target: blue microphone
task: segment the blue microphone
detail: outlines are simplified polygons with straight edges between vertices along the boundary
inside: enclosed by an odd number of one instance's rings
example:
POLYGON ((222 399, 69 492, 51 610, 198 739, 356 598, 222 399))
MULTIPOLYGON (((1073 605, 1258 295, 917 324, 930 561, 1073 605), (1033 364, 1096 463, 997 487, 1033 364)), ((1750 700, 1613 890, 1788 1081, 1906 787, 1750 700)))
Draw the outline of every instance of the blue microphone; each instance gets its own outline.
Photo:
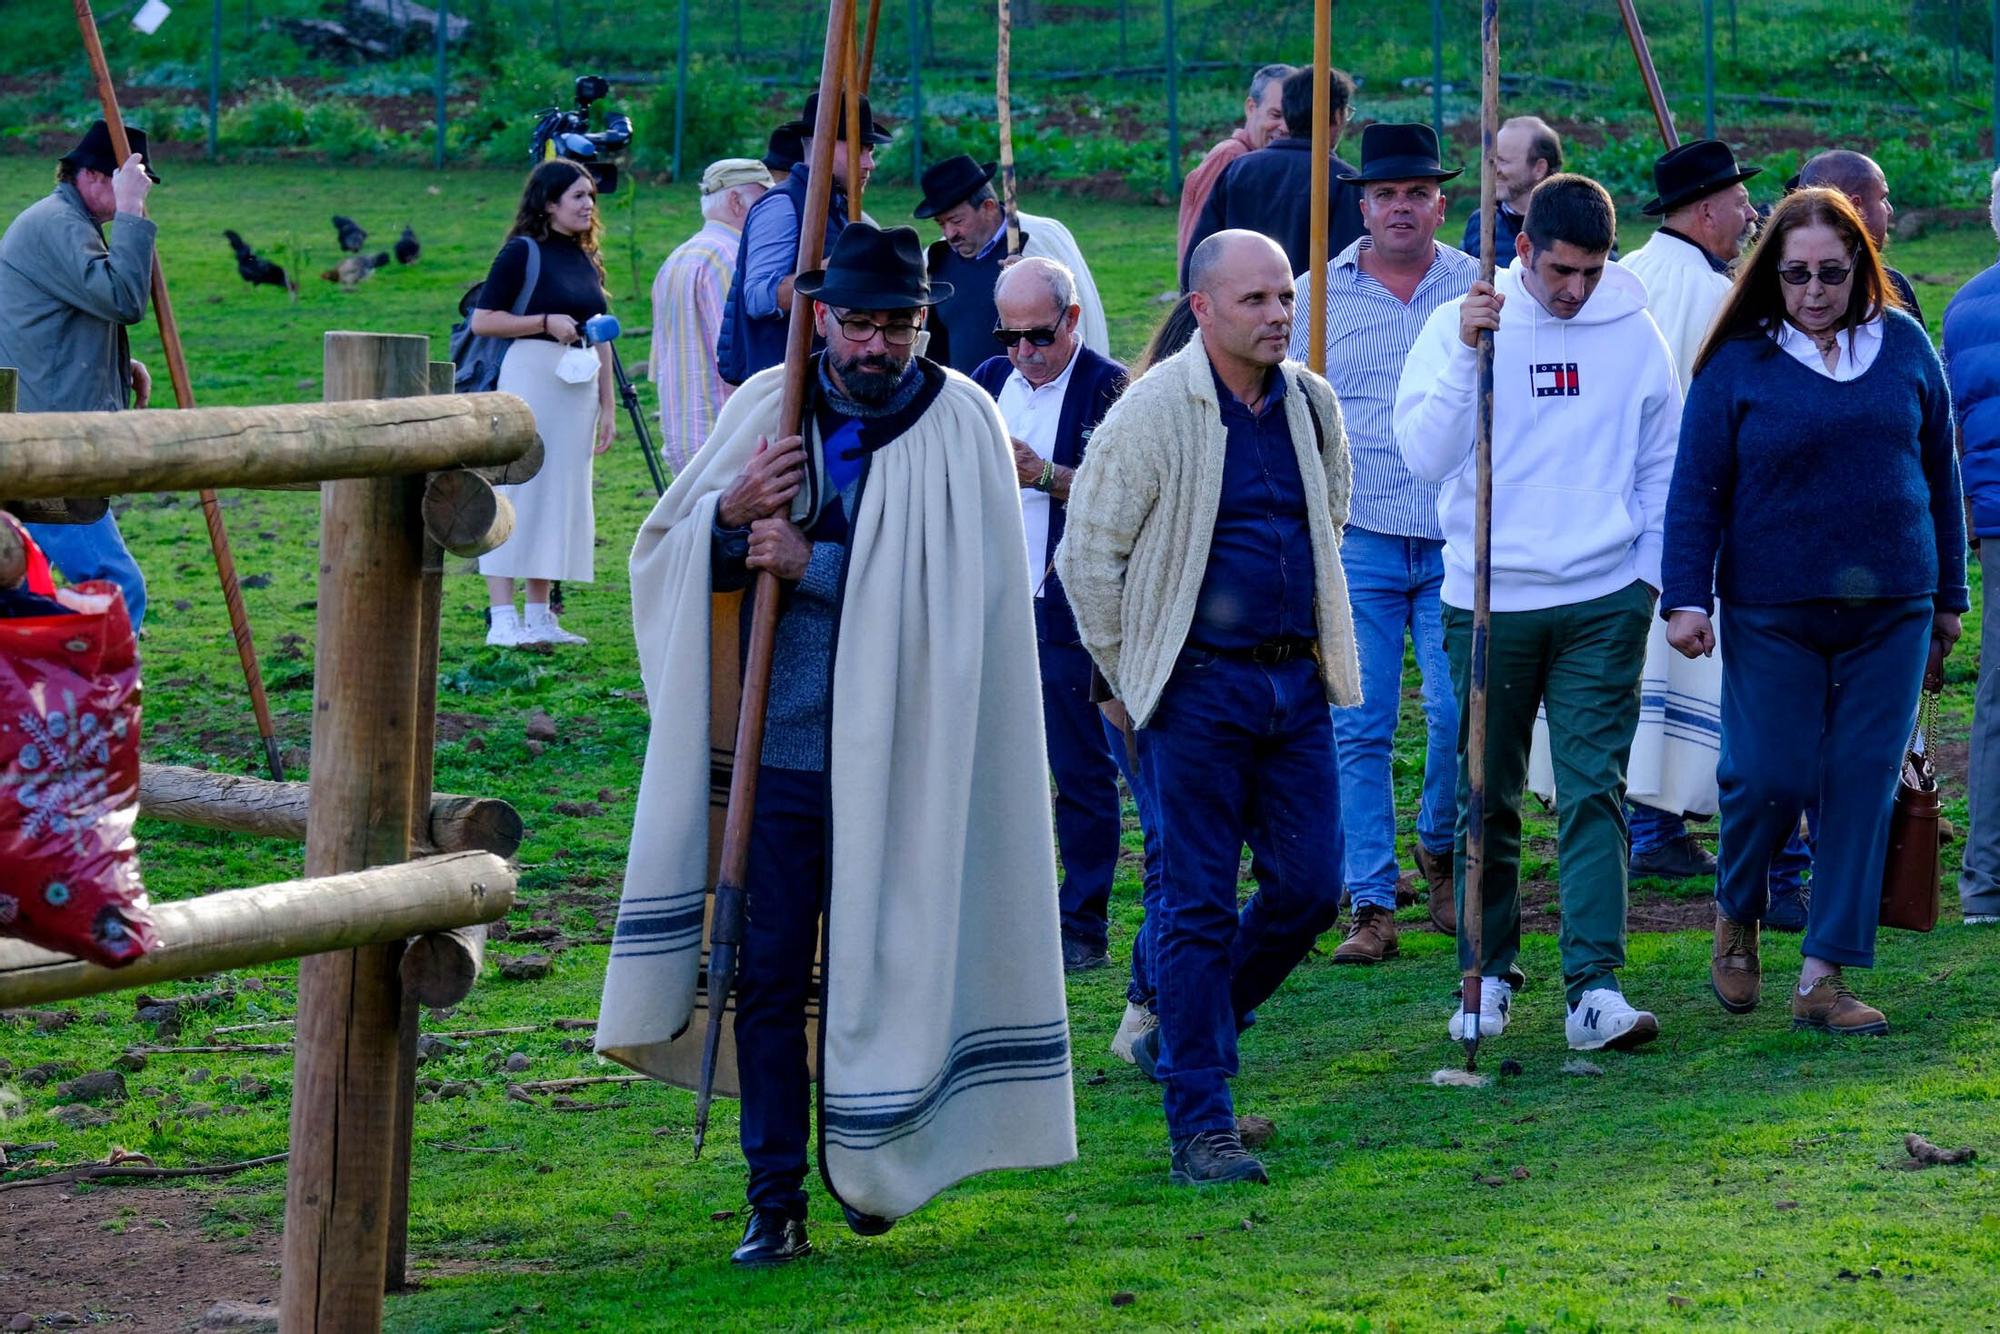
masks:
POLYGON ((583 324, 582 333, 586 345, 595 345, 612 342, 618 338, 622 332, 620 323, 614 315, 607 313, 591 317, 583 324))

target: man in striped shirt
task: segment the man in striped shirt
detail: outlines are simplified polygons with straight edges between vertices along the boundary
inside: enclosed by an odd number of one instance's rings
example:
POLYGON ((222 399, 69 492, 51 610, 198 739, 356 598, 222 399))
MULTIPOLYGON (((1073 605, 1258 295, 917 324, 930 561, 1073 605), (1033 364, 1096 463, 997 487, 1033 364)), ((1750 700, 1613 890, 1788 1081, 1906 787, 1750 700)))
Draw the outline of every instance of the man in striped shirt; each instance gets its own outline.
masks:
POLYGON ((677 473, 705 441, 732 387, 720 378, 716 363, 716 344, 748 209, 771 186, 768 168, 754 159, 732 158, 711 163, 701 177, 702 228, 669 255, 652 284, 653 319, 649 374, 658 389, 661 413, 661 454, 667 465, 677 473))
MULTIPOLYGON (((1428 732, 1422 795, 1416 821, 1415 855, 1429 888, 1430 920, 1441 931, 1456 932, 1452 872, 1458 722, 1442 628, 1443 535, 1437 511, 1439 488, 1413 477, 1394 439, 1393 407, 1406 356, 1433 310, 1466 294, 1479 271, 1475 260, 1434 239, 1447 207, 1440 185, 1458 174, 1439 165, 1437 136, 1426 124, 1377 124, 1363 134, 1361 170, 1340 179, 1358 188, 1365 234, 1329 262, 1326 278, 1326 376, 1339 397, 1353 461, 1351 508, 1342 549, 1360 661, 1363 703, 1333 710, 1345 838, 1344 877, 1354 912, 1348 936, 1333 956, 1338 963, 1374 963, 1396 955, 1397 829, 1391 750, 1399 712, 1405 633, 1414 641, 1428 732)), ((1290 356, 1307 358, 1309 275, 1299 278, 1290 356)))

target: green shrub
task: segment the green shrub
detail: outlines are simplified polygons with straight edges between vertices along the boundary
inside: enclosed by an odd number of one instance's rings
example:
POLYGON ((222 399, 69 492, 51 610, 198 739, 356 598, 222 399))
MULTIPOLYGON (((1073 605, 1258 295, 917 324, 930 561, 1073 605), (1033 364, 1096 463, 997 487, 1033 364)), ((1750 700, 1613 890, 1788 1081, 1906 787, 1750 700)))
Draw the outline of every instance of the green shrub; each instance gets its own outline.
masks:
POLYGON ((272 81, 255 86, 249 96, 223 112, 219 132, 221 144, 228 148, 285 148, 301 146, 307 142, 308 106, 298 95, 282 84, 272 81))
MULTIPOLYGON (((763 104, 763 93, 728 62, 695 58, 690 63, 682 148, 684 175, 694 180, 706 164, 721 157, 762 156, 770 129, 776 122, 763 104)), ((672 165, 677 83, 670 67, 645 102, 634 108, 635 138, 631 154, 633 165, 648 171, 668 171, 672 165)))
POLYGON ((383 133, 359 106, 339 98, 327 98, 315 102, 306 114, 306 142, 312 148, 334 160, 352 160, 376 155, 384 149, 383 133))

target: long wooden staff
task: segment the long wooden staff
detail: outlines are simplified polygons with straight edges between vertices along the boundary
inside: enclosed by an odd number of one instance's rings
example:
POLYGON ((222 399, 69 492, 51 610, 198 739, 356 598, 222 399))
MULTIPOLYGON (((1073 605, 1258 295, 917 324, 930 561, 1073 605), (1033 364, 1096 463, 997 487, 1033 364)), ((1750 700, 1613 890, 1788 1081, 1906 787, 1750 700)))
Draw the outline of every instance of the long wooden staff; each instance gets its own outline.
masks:
POLYGON ((1326 316, 1326 272, 1328 260, 1329 182, 1332 145, 1327 109, 1330 90, 1331 0, 1315 0, 1312 101, 1312 155, 1310 171, 1309 246, 1308 367, 1317 374, 1325 373, 1326 316))
POLYGON ((1655 116, 1665 148, 1670 151, 1679 146, 1680 140, 1664 95, 1636 9, 1634 0, 1619 0, 1621 17, 1655 116))
MULTIPOLYGON (((1482 330, 1477 344, 1475 562, 1473 633, 1469 667, 1467 852, 1459 925, 1469 961, 1464 965, 1462 991, 1464 1014, 1462 1030, 1468 1072, 1476 1069, 1482 995, 1483 897, 1486 839, 1486 761, 1491 613, 1492 454, 1494 373, 1494 335, 1482 330)), ((1482 0, 1481 213, 1481 281, 1491 285, 1495 271, 1497 188, 1494 160, 1499 98, 1498 0, 1482 0)))
POLYGON ((1006 253, 1011 256, 1020 253, 1021 238, 1017 204, 1012 128, 1010 80, 1011 50, 1011 0, 997 0, 996 96, 1001 193, 1006 232, 1006 253))
POLYGON ((860 36, 855 27, 852 6, 845 35, 841 64, 841 101, 844 107, 845 140, 848 152, 846 184, 848 219, 850 223, 860 221, 862 216, 862 176, 861 153, 863 128, 860 123, 859 104, 860 95, 859 48, 860 36))
POLYGON ((882 0, 870 0, 866 22, 864 41, 858 79, 858 93, 863 96, 868 95, 872 81, 876 44, 882 0))
MULTIPOLYGON (((232 631, 272 779, 282 782, 284 773, 231 550, 215 490, 201 490, 199 497, 232 631)), ((89 0, 74 0, 74 9, 84 47, 96 82, 103 114, 112 141, 114 158, 120 166, 130 157, 130 144, 89 0)), ((159 255, 156 246, 151 275, 151 297, 177 406, 183 410, 195 406, 188 370, 159 255)))
MULTIPOLYGON (((694 1153, 699 1157, 708 1125, 723 1015, 735 980, 745 916, 745 879, 781 592, 778 577, 764 569, 754 581, 752 624, 744 662, 741 702, 720 861, 709 924, 708 1013, 697 1093, 694 1153)), ((856 0, 830 0, 806 197, 794 274, 820 268, 833 182, 832 161, 847 45, 851 40, 856 0)), ((794 291, 789 325, 777 439, 801 433, 812 337, 812 298, 794 291)))

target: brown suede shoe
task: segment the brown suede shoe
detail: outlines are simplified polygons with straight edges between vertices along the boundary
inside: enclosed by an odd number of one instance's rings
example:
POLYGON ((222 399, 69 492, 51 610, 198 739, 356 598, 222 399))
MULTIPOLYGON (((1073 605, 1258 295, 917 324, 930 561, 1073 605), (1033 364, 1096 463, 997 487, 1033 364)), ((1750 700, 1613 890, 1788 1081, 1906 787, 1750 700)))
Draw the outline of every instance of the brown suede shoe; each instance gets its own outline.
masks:
POLYGON ((1791 1005, 1794 1028, 1809 1028, 1845 1036, 1880 1036, 1889 1033, 1889 1023, 1880 1011, 1861 1002, 1846 985, 1840 972, 1836 971, 1821 978, 1803 995, 1793 987, 1791 1005))
POLYGON ((1415 846, 1418 869, 1428 883, 1428 914, 1433 929, 1445 934, 1455 936, 1457 932, 1454 878, 1452 853, 1432 854, 1420 842, 1415 846))
POLYGON ((1388 910, 1377 906, 1364 906, 1358 910, 1346 938, 1333 954, 1333 962, 1337 964, 1374 964, 1397 956, 1399 952, 1397 932, 1392 913, 1388 910))
POLYGON ((1728 919, 1718 908, 1715 921, 1711 969, 1711 988, 1725 1010, 1733 1014, 1747 1014, 1759 1004, 1761 985, 1761 969, 1759 955, 1759 927, 1757 923, 1741 924, 1728 919))

